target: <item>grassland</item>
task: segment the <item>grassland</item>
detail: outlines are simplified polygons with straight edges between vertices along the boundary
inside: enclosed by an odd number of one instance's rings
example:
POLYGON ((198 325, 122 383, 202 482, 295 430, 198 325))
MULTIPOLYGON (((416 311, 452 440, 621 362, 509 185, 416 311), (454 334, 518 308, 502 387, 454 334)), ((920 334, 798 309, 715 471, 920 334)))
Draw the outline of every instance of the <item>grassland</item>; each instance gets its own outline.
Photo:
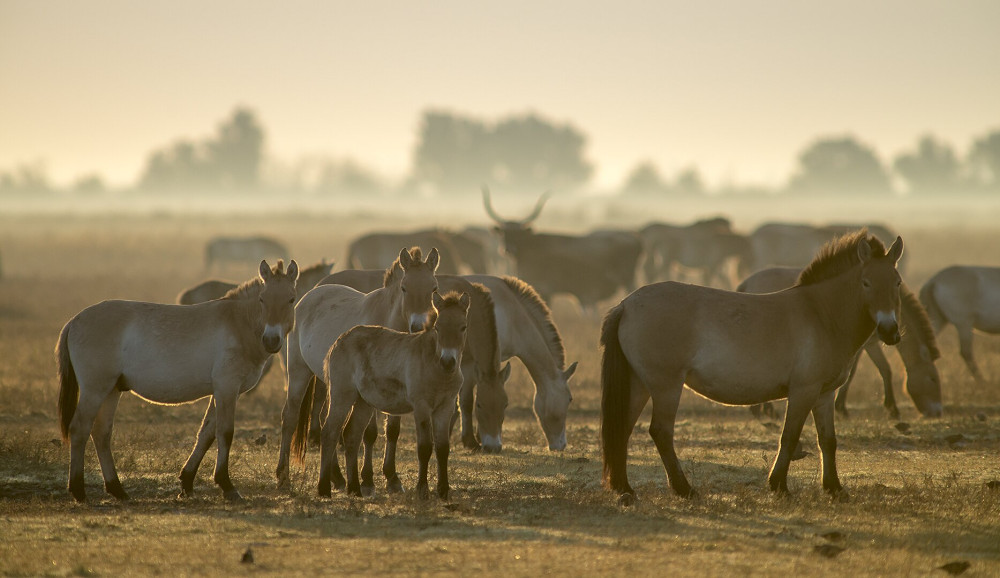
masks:
MULTIPOLYGON (((945 418, 923 420, 900 389, 901 362, 891 354, 902 418, 912 426, 906 435, 881 410, 880 381, 872 365, 864 360, 851 392, 851 419, 838 419, 839 467, 851 501, 834 504, 820 490, 818 452, 791 465, 790 498, 773 497, 764 481, 777 444, 777 425, 755 421, 745 409, 719 406, 685 393, 677 426, 677 450, 699 497, 688 500, 672 495, 642 418, 632 439, 630 471, 640 502, 624 511, 600 485, 598 319, 579 315, 572 302, 558 299, 552 304, 571 360, 580 360, 568 424, 569 449, 548 453, 530 409, 532 384, 520 366, 512 377, 503 455, 486 457, 457 448, 452 452, 452 500, 419 502, 412 494, 416 473, 412 423, 404 421, 399 464, 408 493, 364 500, 335 495, 333 500, 316 498, 317 453, 293 473, 293 491, 277 491, 273 478, 283 391, 277 371, 240 403, 231 473, 248 503, 227 505, 211 481, 212 451, 196 482, 196 497, 179 501, 177 475, 192 444, 205 402, 176 407, 155 406, 126 395, 118 411, 113 446, 122 480, 133 499, 121 504, 104 495, 93 446, 86 452, 89 504, 74 504, 65 489, 69 453, 57 438, 54 346, 60 326, 83 307, 109 297, 168 302, 181 290, 203 279, 202 246, 213 234, 266 232, 285 239, 301 264, 341 256, 350 237, 381 224, 369 216, 287 214, 274 220, 252 215, 180 217, 169 213, 133 216, 0 215, 0 245, 4 276, 0 281, 0 574, 34 576, 279 574, 618 575, 944 575, 936 566, 961 559, 971 563, 967 575, 1000 576, 1000 491, 986 485, 1000 478, 1000 338, 977 337, 977 355, 992 384, 978 388, 959 361, 953 329, 941 334, 945 418), (254 563, 240 562, 249 549, 254 563)), ((956 262, 997 264, 1000 233, 985 226, 935 227, 918 221, 902 231, 910 258, 906 278, 915 288, 937 269, 956 262)), ((249 277, 252 268, 225 275, 249 277)))

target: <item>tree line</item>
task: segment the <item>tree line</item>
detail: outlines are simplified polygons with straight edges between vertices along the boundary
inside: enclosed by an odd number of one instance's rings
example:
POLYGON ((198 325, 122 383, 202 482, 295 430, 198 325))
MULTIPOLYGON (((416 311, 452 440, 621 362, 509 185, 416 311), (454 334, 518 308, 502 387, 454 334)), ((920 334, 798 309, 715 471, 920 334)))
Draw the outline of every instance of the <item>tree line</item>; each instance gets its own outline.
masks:
MULTIPOLYGON (((512 115, 493 122, 447 110, 431 109, 421 114, 410 174, 395 184, 357 161, 327 158, 300 159, 290 164, 270 157, 266 151, 266 130, 254 110, 239 106, 217 126, 213 134, 201 139, 184 138, 150 152, 138 181, 128 188, 131 193, 186 193, 209 194, 272 191, 349 195, 415 190, 447 195, 477 195, 482 183, 534 195, 543 190, 576 191, 588 187, 595 164, 587 156, 587 134, 570 123, 553 121, 535 113, 512 115)), ((669 177, 650 161, 639 161, 618 188, 620 194, 644 196, 726 194, 887 195, 903 192, 915 195, 967 193, 1000 193, 1000 128, 973 139, 964 155, 950 144, 929 134, 920 137, 913 147, 884 162, 874 149, 852 135, 823 136, 806 145, 797 156, 795 169, 784 184, 769 188, 732 184, 710 190, 696 167, 688 167, 669 177)), ((0 171, 0 194, 45 194, 59 191, 48 178, 43 164, 28 164, 0 171)), ((109 188, 97 172, 79 177, 67 190, 81 194, 100 194, 109 188)))

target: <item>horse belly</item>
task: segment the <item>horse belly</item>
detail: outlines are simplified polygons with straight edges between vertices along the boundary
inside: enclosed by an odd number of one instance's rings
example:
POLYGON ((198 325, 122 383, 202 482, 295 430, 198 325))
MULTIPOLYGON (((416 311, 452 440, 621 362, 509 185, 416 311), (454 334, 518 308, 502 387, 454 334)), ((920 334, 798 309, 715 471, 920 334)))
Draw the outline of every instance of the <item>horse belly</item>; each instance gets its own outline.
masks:
POLYGON ((412 413, 413 407, 408 399, 405 385, 402 381, 392 378, 382 378, 364 377, 358 390, 361 396, 368 404, 385 413, 397 415, 412 413))
POLYGON ((126 341, 122 349, 122 371, 119 387, 132 392, 148 401, 163 404, 177 404, 190 402, 213 394, 213 367, 215 363, 215 355, 207 348, 168 348, 150 347, 148 343, 138 348, 139 343, 126 341))

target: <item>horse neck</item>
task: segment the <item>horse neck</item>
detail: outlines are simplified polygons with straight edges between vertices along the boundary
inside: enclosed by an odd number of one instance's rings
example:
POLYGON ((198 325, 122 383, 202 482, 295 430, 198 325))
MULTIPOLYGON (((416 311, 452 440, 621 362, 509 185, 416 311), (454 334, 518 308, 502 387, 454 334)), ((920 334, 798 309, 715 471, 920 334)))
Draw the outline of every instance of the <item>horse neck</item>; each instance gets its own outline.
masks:
POLYGON ((261 309, 256 299, 224 299, 216 302, 227 308, 230 313, 231 318, 242 331, 237 332, 245 351, 253 352, 255 359, 259 357, 262 361, 271 355, 264 350, 260 337, 264 330, 264 321, 261 313, 261 309))
POLYGON ((380 288, 367 294, 362 307, 365 324, 379 325, 404 332, 408 331, 408 322, 405 318, 402 308, 402 295, 398 284, 380 288))
POLYGON ((876 326, 875 322, 864 308, 857 288, 860 284, 858 280, 858 268, 852 270, 812 285, 803 286, 809 293, 816 310, 822 318, 823 324, 833 332, 837 338, 846 339, 852 353, 858 351, 871 336, 876 326))

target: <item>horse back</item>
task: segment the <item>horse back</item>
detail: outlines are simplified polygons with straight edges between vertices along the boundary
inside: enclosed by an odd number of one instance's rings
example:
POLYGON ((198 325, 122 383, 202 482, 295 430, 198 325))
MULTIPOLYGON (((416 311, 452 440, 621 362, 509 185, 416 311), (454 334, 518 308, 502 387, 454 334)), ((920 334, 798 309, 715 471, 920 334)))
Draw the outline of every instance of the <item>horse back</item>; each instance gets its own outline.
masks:
POLYGON ((947 321, 960 327, 972 327, 988 333, 1000 333, 1000 268, 991 267, 951 266, 935 274, 921 290, 921 300, 933 320, 936 312, 947 321))

